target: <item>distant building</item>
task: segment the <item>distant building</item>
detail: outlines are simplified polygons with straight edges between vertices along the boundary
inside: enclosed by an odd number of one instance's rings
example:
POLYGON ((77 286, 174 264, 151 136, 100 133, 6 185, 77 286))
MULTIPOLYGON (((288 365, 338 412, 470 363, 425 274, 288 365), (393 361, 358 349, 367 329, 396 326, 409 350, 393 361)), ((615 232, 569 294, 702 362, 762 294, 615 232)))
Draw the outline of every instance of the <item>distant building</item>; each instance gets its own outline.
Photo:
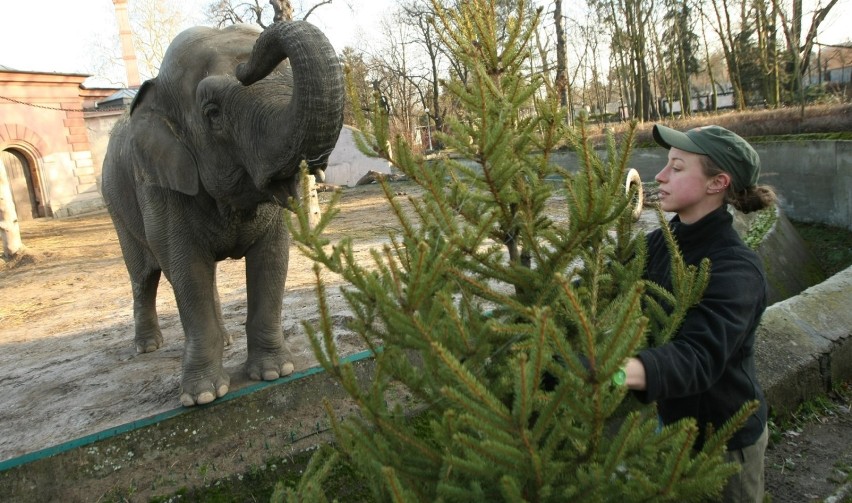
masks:
MULTIPOLYGON (((713 94, 708 90, 694 94, 691 98, 691 104, 690 108, 691 112, 702 112, 710 110, 716 110, 729 109, 734 107, 734 95, 732 87, 729 83, 718 85, 717 93, 713 94)), ((662 115, 681 114, 683 110, 680 100, 674 100, 670 102, 664 97, 659 99, 659 107, 662 115)))
POLYGON ((845 46, 829 46, 817 45, 818 50, 812 56, 808 74, 804 78, 805 86, 818 85, 827 85, 848 88, 852 80, 852 44, 845 46))
POLYGON ((99 190, 100 174, 109 131, 126 106, 123 102, 116 108, 109 110, 98 108, 97 103, 116 94, 117 89, 88 88, 82 84, 90 76, 82 74, 22 71, 0 66, 0 160, 6 169, 19 221, 40 217, 65 217, 102 208, 103 202, 99 190))

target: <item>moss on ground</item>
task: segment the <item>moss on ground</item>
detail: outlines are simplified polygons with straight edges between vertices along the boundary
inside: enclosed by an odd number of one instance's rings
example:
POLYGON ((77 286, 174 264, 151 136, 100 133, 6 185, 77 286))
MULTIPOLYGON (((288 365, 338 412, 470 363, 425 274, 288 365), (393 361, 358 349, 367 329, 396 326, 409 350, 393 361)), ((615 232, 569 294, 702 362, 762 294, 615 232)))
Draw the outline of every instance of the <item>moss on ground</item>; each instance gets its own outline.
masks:
MULTIPOLYGON (((215 481, 202 487, 182 488, 170 495, 151 499, 150 503, 202 502, 208 503, 257 502, 269 502, 278 483, 287 488, 296 488, 303 472, 315 450, 308 450, 290 458, 270 458, 263 466, 253 467, 247 472, 215 481)), ((369 494, 355 472, 345 465, 341 464, 335 467, 324 486, 328 492, 343 501, 355 502, 371 500, 369 494)), ((112 501, 123 501, 122 497, 112 501)))
POLYGON ((852 231, 845 229, 817 223, 808 223, 792 221, 792 223, 810 250, 816 257, 818 264, 819 262, 828 278, 852 265, 852 231))

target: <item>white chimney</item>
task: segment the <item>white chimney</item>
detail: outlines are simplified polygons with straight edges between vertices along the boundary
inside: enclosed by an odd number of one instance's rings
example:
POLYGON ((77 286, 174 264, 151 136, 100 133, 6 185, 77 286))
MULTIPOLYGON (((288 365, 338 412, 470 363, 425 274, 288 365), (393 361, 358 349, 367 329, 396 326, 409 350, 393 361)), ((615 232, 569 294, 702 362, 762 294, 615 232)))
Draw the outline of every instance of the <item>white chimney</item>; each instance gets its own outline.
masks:
POLYGON ((128 0, 113 0, 119 29, 120 40, 122 48, 122 57, 126 70, 128 87, 138 87, 141 83, 133 41, 128 9, 128 0))

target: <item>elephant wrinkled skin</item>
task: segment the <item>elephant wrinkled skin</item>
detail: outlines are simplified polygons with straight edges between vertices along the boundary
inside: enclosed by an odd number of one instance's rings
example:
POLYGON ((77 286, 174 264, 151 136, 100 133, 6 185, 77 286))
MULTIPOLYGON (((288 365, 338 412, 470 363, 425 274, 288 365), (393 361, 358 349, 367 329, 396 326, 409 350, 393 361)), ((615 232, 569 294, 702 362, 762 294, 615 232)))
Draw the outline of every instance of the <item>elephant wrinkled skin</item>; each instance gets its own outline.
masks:
POLYGON ((224 259, 245 257, 247 289, 247 374, 254 380, 273 380, 294 371, 282 331, 281 316, 289 248, 284 209, 298 193, 299 165, 304 159, 314 174, 321 173, 341 130, 344 95, 342 73, 338 58, 325 36, 309 23, 300 21, 276 23, 262 32, 249 26, 232 26, 221 30, 202 27, 191 28, 178 35, 168 48, 158 76, 142 84, 128 114, 113 130, 103 168, 103 194, 119 238, 132 286, 136 349, 141 353, 157 350, 163 342, 156 311, 156 293, 162 271, 172 285, 186 339, 182 364, 181 401, 186 406, 211 402, 228 392, 230 379, 222 364, 223 347, 230 341, 223 324, 216 284, 216 263, 224 259))

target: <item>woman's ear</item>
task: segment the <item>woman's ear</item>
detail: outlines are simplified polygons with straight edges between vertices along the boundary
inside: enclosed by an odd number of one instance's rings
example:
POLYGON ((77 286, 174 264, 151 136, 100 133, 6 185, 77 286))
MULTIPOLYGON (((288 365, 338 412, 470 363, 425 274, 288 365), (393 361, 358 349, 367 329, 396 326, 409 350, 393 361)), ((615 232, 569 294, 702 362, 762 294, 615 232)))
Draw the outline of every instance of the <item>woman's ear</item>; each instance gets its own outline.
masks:
POLYGON ((727 191, 731 184, 731 176, 727 173, 722 172, 716 175, 711 179, 708 185, 708 192, 713 193, 721 193, 727 191))

